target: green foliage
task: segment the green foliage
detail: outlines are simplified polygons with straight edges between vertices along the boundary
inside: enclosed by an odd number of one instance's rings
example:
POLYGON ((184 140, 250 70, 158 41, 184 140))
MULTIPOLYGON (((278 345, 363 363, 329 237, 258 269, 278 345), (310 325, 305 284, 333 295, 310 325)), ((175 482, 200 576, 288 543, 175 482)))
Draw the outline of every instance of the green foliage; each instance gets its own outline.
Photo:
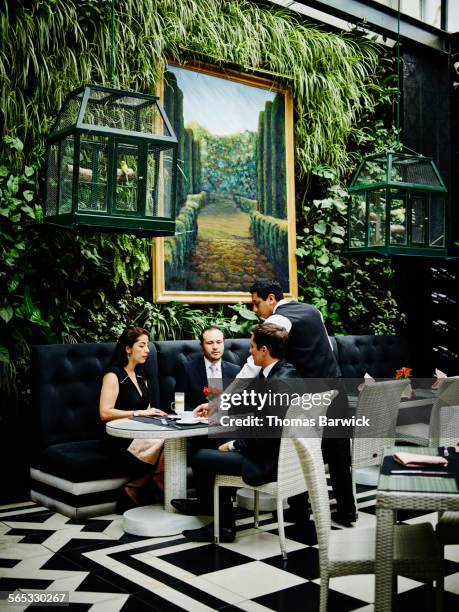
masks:
POLYGON ((194 138, 194 134, 192 130, 184 128, 183 103, 183 92, 178 86, 176 76, 171 71, 166 71, 164 75, 164 103, 165 109, 173 128, 178 141, 178 159, 179 169, 177 175, 177 200, 179 208, 185 202, 187 195, 201 192, 201 180, 200 143, 194 138))
POLYGON ((245 304, 240 303, 229 307, 229 308, 237 313, 231 318, 231 322, 229 326, 229 330, 233 336, 248 337, 250 336, 252 326, 263 321, 251 310, 249 310, 245 304))
POLYGON ((128 286, 134 291, 141 290, 145 278, 150 272, 149 242, 132 236, 97 234, 92 236, 74 235, 65 231, 56 231, 42 225, 42 210, 37 192, 38 165, 27 165, 24 160, 24 150, 21 140, 5 137, 2 142, 10 160, 0 166, 0 214, 3 220, 0 225, 1 247, 0 280, 2 300, 0 304, 0 368, 2 388, 12 394, 20 385, 28 359, 30 345, 35 343, 58 342, 74 342, 84 338, 88 312, 97 311, 106 302, 116 298, 117 294, 128 286))
POLYGON ((271 118, 271 138, 272 154, 271 158, 272 166, 272 207, 273 215, 280 219, 287 219, 286 178, 285 119, 284 99, 282 95, 278 94, 274 97, 271 118))
POLYGON ((152 340, 165 340, 194 339, 198 338, 202 330, 211 325, 216 325, 222 328, 225 334, 230 337, 249 337, 252 324, 258 321, 258 317, 241 304, 230 307, 236 313, 229 316, 224 313, 223 307, 202 309, 196 308, 190 309, 187 305, 175 302, 167 304, 152 304, 139 296, 134 297, 127 291, 115 304, 107 304, 99 311, 90 313, 88 324, 87 338, 94 342, 109 341, 118 338, 124 328, 130 325, 139 325, 148 331, 152 340))
POLYGON ((260 251, 265 254, 274 267, 277 277, 285 289, 288 285, 288 228, 287 221, 264 215, 256 211, 250 212, 251 227, 251 231, 256 244, 260 251))
POLYGON ((266 102, 263 117, 263 182, 264 188, 263 197, 263 201, 260 207, 260 212, 266 215, 270 216, 273 214, 272 207, 273 200, 272 195, 272 136, 271 126, 272 102, 266 102))
POLYGON ((257 211, 258 204, 257 200, 249 199, 238 195, 234 195, 234 200, 239 208, 244 212, 249 213, 257 211))
MULTIPOLYGON (((142 91, 151 91, 167 56, 180 60, 186 54, 197 59, 204 57, 216 64, 232 64, 244 69, 277 74, 293 87, 297 116, 295 126, 299 176, 304 177, 318 163, 327 163, 342 172, 349 166, 345 143, 355 130, 357 116, 365 109, 369 113, 374 105, 374 93, 368 86, 368 79, 377 64, 376 44, 352 35, 326 32, 299 22, 290 11, 275 7, 266 8, 246 0, 126 0, 116 5, 117 14, 115 40, 116 50, 116 85, 142 91)), ((109 72, 110 20, 110 1, 43 0, 26 8, 8 0, 0 11, 0 77, 2 81, 0 105, 4 113, 6 133, 14 132, 34 150, 49 126, 49 118, 55 115, 68 91, 84 82, 106 82, 109 72)))
POLYGON ((0 296, 0 378, 4 381, 5 389, 11 393, 17 368, 23 367, 28 355, 28 341, 31 329, 44 338, 45 330, 49 331, 49 321, 37 304, 37 297, 31 294, 31 290, 26 280, 32 270, 31 254, 29 250, 30 235, 42 218, 42 207, 35 202, 36 167, 25 165, 22 161, 23 144, 18 138, 7 137, 2 140, 12 159, 19 159, 13 166, 21 167, 20 172, 14 172, 10 166, 0 165, 0 296))
MULTIPOLYGON (((343 257, 347 207, 349 196, 335 170, 326 164, 321 164, 312 171, 317 181, 315 188, 321 194, 325 188, 327 197, 310 201, 305 197, 300 222, 302 229, 297 235, 297 255, 300 261, 299 281, 303 298, 317 306, 321 311, 331 332, 335 334, 363 333, 394 334, 399 332, 405 321, 405 316, 398 311, 397 304, 392 295, 391 286, 393 275, 392 265, 389 259, 368 258, 350 259, 343 257)), ((350 157, 355 160, 354 170, 361 157, 371 152, 381 152, 396 146, 396 133, 393 127, 387 128, 382 118, 389 94, 383 86, 378 89, 381 103, 376 120, 367 113, 355 134, 354 150, 350 157)), ((388 69, 389 63, 383 60, 381 71, 382 75, 388 69)))
POLYGON ((257 135, 258 133, 257 144, 257 198, 259 203, 258 207, 261 213, 264 211, 263 205, 264 197, 264 160, 263 156, 264 140, 264 111, 259 113, 258 124, 258 128, 257 135))
MULTIPOLYGON (((150 290, 149 241, 126 236, 78 235, 38 226, 43 195, 44 139, 68 92, 84 83, 106 83, 109 74, 110 0, 43 0, 39 2, 6 0, 0 7, 0 124, 4 138, 0 156, 1 235, 2 239, 0 333, 0 369, 3 388, 23 387, 29 345, 39 342, 82 341, 99 338, 99 328, 104 329, 104 339, 114 339, 114 324, 134 319, 141 311, 152 316, 159 337, 179 337, 185 328, 192 337, 201 324, 200 313, 184 305, 153 306, 144 301, 150 290), (122 315, 120 299, 138 309, 122 315)), ((299 22, 289 10, 243 0, 127 0, 116 3, 117 14, 115 40, 116 52, 115 85, 143 92, 153 92, 167 58, 190 58, 275 76, 282 85, 291 86, 294 95, 296 174, 306 191, 313 168, 333 168, 333 177, 346 179, 354 158, 348 152, 380 140, 379 128, 361 129, 359 117, 372 115, 377 100, 390 101, 390 87, 375 74, 379 48, 371 41, 348 34, 330 33, 299 22)), ((322 291, 329 313, 343 312, 347 297, 340 295, 344 274, 315 273, 307 267, 319 261, 318 269, 327 267, 325 252, 310 250, 310 234, 306 234, 303 285, 305 296, 322 291)), ((338 263, 335 223, 342 227, 342 218, 334 219, 336 206, 317 207, 304 198, 300 207, 314 207, 308 218, 338 263)), ((373 290, 383 266, 376 263, 362 275, 351 265, 349 282, 356 282, 354 294, 365 305, 377 297, 373 290)), ((189 252, 188 234, 180 234, 177 247, 166 246, 166 257, 172 266, 189 252)), ((167 105, 176 133, 183 135, 183 97, 178 89, 173 108, 167 105)), ((178 202, 186 200, 185 138, 181 139, 178 155, 182 168, 178 185, 178 202)), ((195 207, 179 218, 178 232, 194 231, 195 207)), ((259 231, 267 249, 279 244, 275 226, 259 231)), ((385 318, 377 314, 372 325, 388 328, 396 312, 392 303, 385 318)), ((229 318, 232 336, 248 319, 233 310, 229 318)), ((336 317, 336 329, 345 330, 347 318, 336 317)), ((221 311, 203 310, 214 321, 221 311)), ((354 316, 366 317, 355 303, 354 316)), ((323 191, 327 186, 325 175, 318 180, 323 191)), ((201 189, 196 182, 196 170, 189 185, 201 189)), ((263 180, 258 193, 267 188, 263 180)))
POLYGON ((164 242, 164 254, 166 285, 170 290, 182 290, 185 284, 185 280, 184 276, 191 253, 197 239, 197 219, 200 209, 207 203, 207 195, 204 191, 199 194, 189 195, 184 205, 180 210, 179 214, 176 219, 176 234, 174 237, 166 238, 164 242))
POLYGON ((204 190, 218 192, 237 193, 245 197, 256 198, 257 171, 256 166, 256 134, 249 131, 227 136, 209 134, 205 129, 201 127, 200 133, 201 141, 201 185, 204 190))

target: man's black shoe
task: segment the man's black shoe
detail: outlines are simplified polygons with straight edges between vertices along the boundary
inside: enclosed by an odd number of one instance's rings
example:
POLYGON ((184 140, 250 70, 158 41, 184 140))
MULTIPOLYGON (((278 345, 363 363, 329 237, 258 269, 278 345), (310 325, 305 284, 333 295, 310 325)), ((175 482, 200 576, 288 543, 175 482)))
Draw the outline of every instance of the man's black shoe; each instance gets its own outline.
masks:
MULTIPOLYGON (((214 524, 212 523, 201 528, 190 530, 184 530, 182 533, 183 536, 190 540, 198 542, 214 542, 214 524)), ((235 528, 224 527, 220 527, 220 533, 219 537, 221 543, 230 543, 234 542, 236 532, 235 528)))
POLYGON ((193 516, 209 515, 209 513, 204 511, 201 505, 197 499, 171 499, 171 505, 182 514, 193 516))
POLYGON ((351 527, 354 525, 351 525, 357 521, 357 515, 354 513, 343 513, 339 511, 331 512, 331 517, 332 523, 339 525, 337 526, 351 527))

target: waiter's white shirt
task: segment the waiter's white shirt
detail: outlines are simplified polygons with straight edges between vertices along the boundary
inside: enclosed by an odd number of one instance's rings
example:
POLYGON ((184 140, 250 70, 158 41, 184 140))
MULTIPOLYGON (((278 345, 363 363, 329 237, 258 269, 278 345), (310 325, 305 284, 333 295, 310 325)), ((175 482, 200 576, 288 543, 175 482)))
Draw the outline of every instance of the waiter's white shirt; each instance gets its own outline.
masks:
MULTIPOLYGON (((277 307, 288 302, 291 300, 282 299, 274 306, 273 314, 263 321, 266 323, 273 323, 285 328, 289 332, 292 326, 291 321, 286 317, 282 315, 277 315, 275 314, 277 307)), ((254 364, 252 356, 250 355, 243 367, 237 375, 236 378, 253 378, 259 375, 261 367, 254 364)))

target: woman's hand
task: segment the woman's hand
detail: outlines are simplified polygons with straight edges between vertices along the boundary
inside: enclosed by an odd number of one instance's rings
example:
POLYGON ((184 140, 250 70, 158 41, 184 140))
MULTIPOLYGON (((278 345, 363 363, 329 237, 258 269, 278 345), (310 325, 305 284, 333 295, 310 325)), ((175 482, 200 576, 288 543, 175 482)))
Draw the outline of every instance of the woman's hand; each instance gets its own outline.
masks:
POLYGON ((229 443, 224 443, 218 447, 218 450, 222 452, 230 452, 229 443))
POLYGON ((141 416, 165 416, 168 414, 167 413, 157 408, 151 407, 148 408, 143 410, 138 411, 141 416))

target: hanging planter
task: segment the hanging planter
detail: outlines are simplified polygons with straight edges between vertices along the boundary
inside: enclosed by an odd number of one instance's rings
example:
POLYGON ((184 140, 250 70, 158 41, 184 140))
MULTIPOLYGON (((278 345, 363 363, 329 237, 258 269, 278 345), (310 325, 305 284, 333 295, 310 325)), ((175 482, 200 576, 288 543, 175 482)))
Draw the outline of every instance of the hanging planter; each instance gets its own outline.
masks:
POLYGON ((111 232, 121 232, 147 236, 160 236, 173 235, 175 231, 175 192, 177 165, 177 139, 157 97, 94 85, 86 85, 69 94, 47 140, 47 165, 45 211, 45 222, 70 229, 88 228, 111 232))
POLYGON ((446 188, 432 159, 423 156, 390 151, 385 154, 368 156, 362 161, 349 189, 351 199, 348 210, 348 247, 350 252, 372 252, 384 255, 409 255, 446 256, 445 224, 446 188))
MULTIPOLYGON (((59 114, 46 143, 46 168, 45 223, 71 229, 86 229, 133 234, 144 236, 169 236, 175 234, 177 154, 178 141, 158 97, 97 85, 85 85, 69 94, 59 114)), ((115 66, 115 0, 111 0, 110 84, 114 84, 115 66)))
POLYGON ((446 224, 446 188, 432 159, 412 152, 404 153, 399 140, 400 126, 400 0, 398 1, 397 67, 396 114, 397 150, 368 156, 363 159, 350 185, 349 192, 347 245, 349 253, 374 253, 382 255, 419 255, 433 257, 438 256, 443 257, 447 256, 446 224))

